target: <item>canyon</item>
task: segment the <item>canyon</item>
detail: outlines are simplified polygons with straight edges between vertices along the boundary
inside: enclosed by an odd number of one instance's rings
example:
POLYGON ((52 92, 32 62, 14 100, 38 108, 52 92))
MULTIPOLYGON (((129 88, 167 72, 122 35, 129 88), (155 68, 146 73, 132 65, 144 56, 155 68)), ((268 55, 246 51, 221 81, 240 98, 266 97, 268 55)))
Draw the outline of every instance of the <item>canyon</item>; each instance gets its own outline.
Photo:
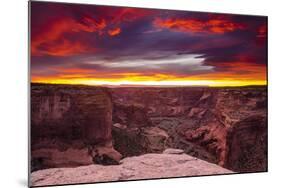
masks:
MULTIPOLYGON (((133 175, 124 176, 121 180, 165 177, 186 176, 240 172, 258 172, 267 171, 267 88, 262 86, 214 88, 210 87, 122 87, 114 88, 78 85, 31 84, 31 173, 32 185, 37 183, 40 176, 40 186, 52 182, 45 174, 51 174, 57 171, 73 174, 75 169, 82 173, 82 169, 96 169, 107 177, 106 172, 111 173, 113 169, 117 169, 116 178, 108 179, 86 179, 85 182, 113 181, 120 180, 120 174, 126 161, 141 166, 140 161, 148 161, 147 155, 161 161, 176 160, 184 156, 193 159, 187 165, 182 167, 181 172, 164 176, 156 173, 150 176, 134 175, 140 171, 134 171, 133 175), (174 154, 166 154, 168 149, 173 147, 174 154), (190 168, 197 165, 201 167, 194 172, 190 168)), ((173 168, 165 163, 160 163, 159 168, 173 168)), ((71 180, 81 182, 82 175, 79 180, 71 180)), ((150 169, 155 168, 151 164, 150 169)))
MULTIPOLYGON (((195 87, 159 88, 115 88, 111 90, 113 101, 113 122, 119 126, 113 126, 113 136, 118 137, 115 140, 115 147, 120 149, 121 153, 130 156, 135 154, 127 154, 122 147, 125 141, 116 134, 116 129, 127 137, 132 133, 132 130, 141 132, 147 129, 156 128, 166 132, 168 137, 158 149, 161 150, 166 147, 183 149, 188 154, 238 172, 267 171, 267 92, 266 87, 239 87, 227 88, 195 87)), ((131 140, 128 142, 135 146, 134 139, 140 136, 130 136, 131 140)), ((147 152, 147 146, 137 150, 143 150, 142 154, 147 152)))

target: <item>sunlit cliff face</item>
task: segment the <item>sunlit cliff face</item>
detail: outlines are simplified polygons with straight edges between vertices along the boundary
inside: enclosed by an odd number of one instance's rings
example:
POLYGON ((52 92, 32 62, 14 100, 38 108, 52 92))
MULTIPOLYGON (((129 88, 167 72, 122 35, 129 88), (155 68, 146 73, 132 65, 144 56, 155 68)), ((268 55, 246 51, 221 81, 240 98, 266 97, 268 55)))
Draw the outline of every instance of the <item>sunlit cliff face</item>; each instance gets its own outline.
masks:
POLYGON ((267 59, 267 17, 261 17, 177 11, 128 8, 101 6, 39 2, 31 2, 31 82, 100 85, 135 85, 192 86, 196 85, 213 86, 229 86, 266 85, 267 59))

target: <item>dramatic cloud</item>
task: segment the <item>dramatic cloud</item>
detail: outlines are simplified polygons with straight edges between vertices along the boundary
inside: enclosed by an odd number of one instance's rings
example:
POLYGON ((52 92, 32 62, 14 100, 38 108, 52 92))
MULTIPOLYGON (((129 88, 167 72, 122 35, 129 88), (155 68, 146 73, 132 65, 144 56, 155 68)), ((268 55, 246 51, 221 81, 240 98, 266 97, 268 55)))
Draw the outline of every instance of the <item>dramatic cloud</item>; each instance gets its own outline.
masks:
POLYGON ((87 50, 91 50, 91 48, 86 46, 82 46, 79 40, 72 41, 64 37, 65 34, 68 34, 82 32, 97 32, 103 29, 106 25, 104 20, 97 21, 88 17, 83 17, 80 23, 72 19, 67 18, 61 19, 57 19, 46 23, 45 27, 43 27, 41 32, 37 35, 32 35, 31 48, 32 55, 56 55, 61 56, 74 54, 84 52, 87 50))
POLYGON ((110 84, 195 85, 235 85, 266 84, 267 52, 267 17, 257 16, 234 15, 180 11, 130 8, 41 2, 31 2, 31 74, 33 82, 63 83, 76 84, 110 84))
POLYGON ((109 30, 108 33, 110 36, 115 36, 121 33, 121 29, 119 28, 114 28, 116 29, 109 30))
POLYGON ((81 37, 85 36, 85 33, 92 33, 97 37, 106 33, 111 36, 116 36, 122 31, 119 25, 124 22, 129 23, 142 17, 148 16, 153 12, 149 10, 145 10, 135 11, 135 9, 129 8, 111 8, 97 7, 95 11, 91 11, 85 6, 80 7, 79 5, 75 6, 69 5, 49 3, 46 7, 42 7, 40 2, 32 3, 32 19, 32 28, 31 52, 33 56, 49 55, 58 56, 74 55, 85 52, 93 52, 96 48, 84 41, 81 41, 81 37), (41 14, 43 13, 48 14, 48 6, 54 16, 51 18, 46 18, 42 17, 42 21, 37 19, 35 14, 41 14), (73 45, 69 51, 65 49, 73 45))
POLYGON ((169 29, 176 31, 187 32, 203 33, 207 32, 221 34, 228 32, 232 32, 232 31, 245 29, 245 25, 238 23, 236 23, 230 20, 220 18, 207 20, 202 20, 190 18, 184 18, 186 19, 180 18, 170 18, 166 19, 156 18, 153 23, 157 27, 169 29))

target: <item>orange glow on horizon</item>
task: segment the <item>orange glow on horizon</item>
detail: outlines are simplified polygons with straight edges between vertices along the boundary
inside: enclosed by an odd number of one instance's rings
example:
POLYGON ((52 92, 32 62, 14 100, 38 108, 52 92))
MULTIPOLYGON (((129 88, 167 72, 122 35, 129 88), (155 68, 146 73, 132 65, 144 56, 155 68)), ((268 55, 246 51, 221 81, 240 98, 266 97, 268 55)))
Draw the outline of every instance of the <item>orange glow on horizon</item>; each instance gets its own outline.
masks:
POLYGON ((183 86, 236 86, 259 85, 267 85, 266 72, 266 65, 249 64, 237 62, 232 64, 225 64, 221 63, 221 65, 226 67, 229 69, 222 72, 215 72, 186 76, 173 74, 155 73, 148 73, 150 72, 143 73, 137 72, 119 73, 115 73, 107 74, 96 71, 92 71, 85 69, 55 69, 60 70, 60 74, 53 76, 32 76, 32 82, 37 83, 69 84, 99 85, 144 85, 183 86))
POLYGON ((244 78, 236 79, 226 78, 208 79, 207 77, 203 79, 196 77, 182 78, 178 78, 171 76, 162 75, 150 76, 138 76, 133 74, 129 74, 121 78, 85 78, 79 77, 83 75, 78 75, 70 77, 66 76, 62 76, 57 78, 53 77, 43 78, 37 77, 33 77, 32 80, 33 83, 39 83, 62 84, 71 84, 76 85, 74 84, 93 85, 111 85, 115 86, 122 85, 129 85, 162 86, 215 86, 213 87, 220 86, 236 86, 259 85, 267 85, 266 79, 256 79, 258 80, 250 79, 242 79, 244 78))
POLYGON ((55 84, 61 84, 78 85, 82 85, 103 86, 107 86, 105 85, 114 86, 120 86, 124 85, 137 86, 186 86, 198 86, 219 87, 228 87, 251 86, 255 85, 258 86, 266 86, 267 82, 262 80, 248 81, 239 81, 217 80, 208 80, 186 81, 173 81, 157 82, 153 81, 141 82, 126 81, 126 80, 122 81, 110 82, 110 81, 88 80, 75 79, 73 80, 68 80, 58 79, 60 80, 40 81, 41 80, 32 82, 33 83, 55 84))

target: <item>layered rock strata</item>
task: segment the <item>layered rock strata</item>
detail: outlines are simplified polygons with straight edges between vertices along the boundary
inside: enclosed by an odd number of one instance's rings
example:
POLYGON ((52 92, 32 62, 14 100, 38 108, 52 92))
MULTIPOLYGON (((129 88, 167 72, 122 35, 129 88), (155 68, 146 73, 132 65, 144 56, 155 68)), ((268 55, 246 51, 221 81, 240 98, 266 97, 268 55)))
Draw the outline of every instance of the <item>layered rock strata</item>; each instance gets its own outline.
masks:
POLYGON ((111 134, 112 124, 112 105, 110 93, 105 88, 81 86, 33 84, 31 87, 31 159, 32 171, 45 168, 62 167, 71 167, 96 163, 107 164, 117 164, 121 157, 120 153, 115 150, 112 145, 112 138, 111 134))
MULTIPOLYGON (((159 128, 167 133, 169 137, 165 143, 165 147, 171 147, 183 149, 188 154, 220 165, 238 172, 267 171, 267 91, 266 87, 205 88, 198 88, 184 87, 182 88, 116 88, 112 89, 113 103, 119 105, 122 103, 128 106, 138 106, 138 117, 143 117, 141 122, 133 127, 140 129, 143 127, 155 127, 159 128)), ((125 130, 129 131, 131 125, 127 119, 134 119, 135 115, 131 109, 122 108, 122 113, 114 111, 113 116, 114 123, 120 123, 125 130)), ((123 143, 117 143, 119 147, 123 143)), ((128 141, 133 136, 129 136, 128 141)), ((124 135, 130 135, 129 133, 124 135)))

